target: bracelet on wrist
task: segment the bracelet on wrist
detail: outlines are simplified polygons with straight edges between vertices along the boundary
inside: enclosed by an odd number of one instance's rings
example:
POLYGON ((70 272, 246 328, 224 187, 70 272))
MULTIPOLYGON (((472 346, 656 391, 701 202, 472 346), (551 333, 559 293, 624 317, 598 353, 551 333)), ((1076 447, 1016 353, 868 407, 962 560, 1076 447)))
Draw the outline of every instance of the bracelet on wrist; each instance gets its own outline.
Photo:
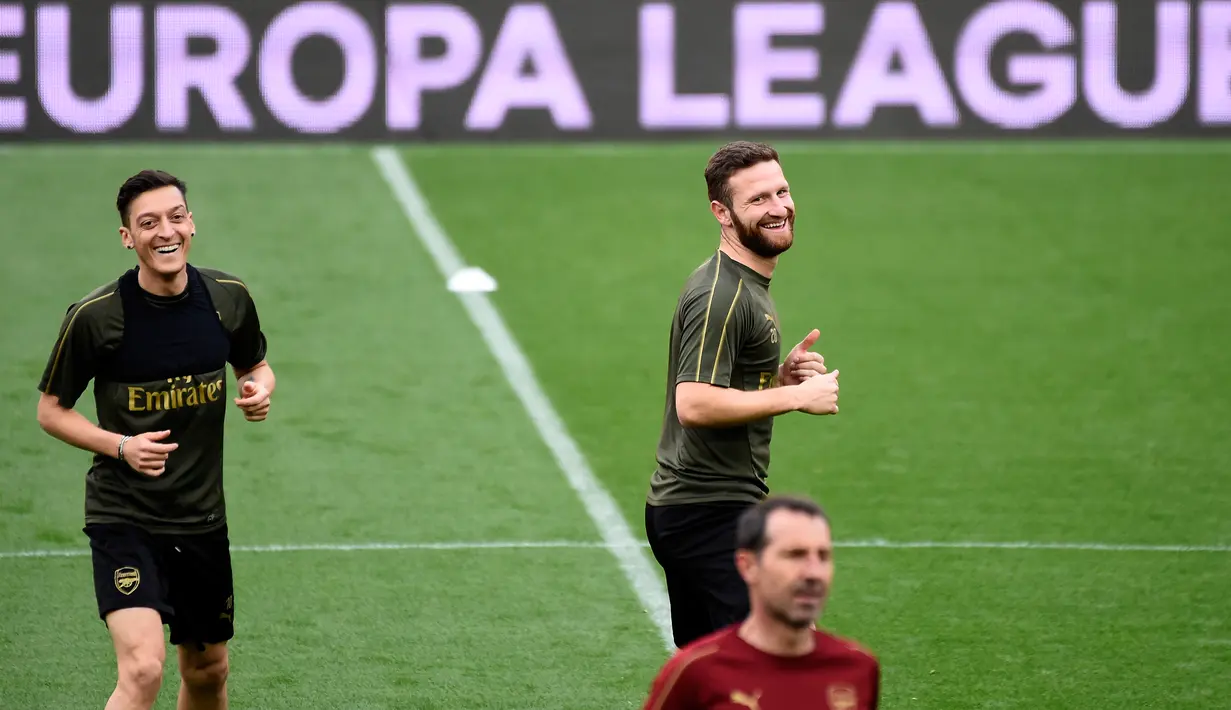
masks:
POLYGON ((118 447, 117 458, 122 461, 124 460, 123 454, 125 443, 134 437, 127 435, 123 435, 119 443, 118 447))

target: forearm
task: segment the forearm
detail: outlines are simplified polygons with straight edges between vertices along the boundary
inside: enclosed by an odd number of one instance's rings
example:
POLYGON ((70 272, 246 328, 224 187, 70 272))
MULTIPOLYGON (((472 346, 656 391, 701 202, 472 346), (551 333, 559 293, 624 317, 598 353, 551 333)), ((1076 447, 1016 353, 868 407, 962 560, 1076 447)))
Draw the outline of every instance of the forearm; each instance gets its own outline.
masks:
POLYGON ((75 410, 61 407, 57 404, 40 402, 38 413, 38 421, 43 430, 53 437, 80 449, 111 457, 117 457, 121 435, 102 429, 75 410))
POLYGON ((677 388, 677 414, 684 427, 723 427, 734 426, 790 412, 799 408, 797 394, 793 387, 775 387, 757 391, 747 391, 703 385, 696 386, 692 383, 681 383, 685 386, 677 388))

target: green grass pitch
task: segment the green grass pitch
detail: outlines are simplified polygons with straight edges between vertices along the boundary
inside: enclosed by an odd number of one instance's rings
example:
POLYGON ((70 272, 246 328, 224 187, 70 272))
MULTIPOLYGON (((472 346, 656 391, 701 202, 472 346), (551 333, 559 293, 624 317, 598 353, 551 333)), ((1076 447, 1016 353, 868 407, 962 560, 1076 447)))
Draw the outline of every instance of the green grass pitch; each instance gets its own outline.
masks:
MULTIPOLYGON (((796 245, 783 259, 773 284, 788 347, 816 326, 827 363, 843 370, 842 413, 835 418, 783 417, 776 426, 771 486, 814 495, 831 511, 839 544, 837 579, 823 624, 872 648, 883 661, 883 708, 1217 708, 1231 696, 1231 281, 1231 152, 1224 143, 1128 144, 781 147, 798 208, 796 245)), ((114 682, 110 643, 94 609, 88 556, 15 556, 15 552, 84 550, 81 515, 87 456, 50 439, 34 422, 37 382, 66 305, 131 265, 117 235, 113 195, 124 177, 151 166, 184 176, 199 231, 190 260, 246 278, 261 311, 280 383, 269 422, 254 426, 229 416, 226 486, 238 592, 230 687, 233 708, 637 709, 665 653, 661 637, 463 305, 446 284, 366 147, 16 147, 0 150, 0 224, 5 224, 0 367, 0 708, 101 707, 114 682)), ((682 280, 717 244, 700 173, 714 144, 618 147, 426 147, 399 151, 461 257, 497 278, 492 303, 527 356, 539 383, 637 538, 661 415, 669 320, 682 280)), ((173 653, 158 708, 174 708, 173 653)))

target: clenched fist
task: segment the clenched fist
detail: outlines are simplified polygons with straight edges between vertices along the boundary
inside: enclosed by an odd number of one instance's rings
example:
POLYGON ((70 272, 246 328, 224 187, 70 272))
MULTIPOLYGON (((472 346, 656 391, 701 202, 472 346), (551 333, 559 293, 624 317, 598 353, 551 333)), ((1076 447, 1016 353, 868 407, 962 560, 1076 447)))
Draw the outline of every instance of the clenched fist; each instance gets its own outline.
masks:
POLYGON ((796 386, 800 404, 798 410, 812 414, 821 415, 838 413, 838 402, 839 386, 838 382, 839 370, 834 371, 808 378, 796 386))
POLYGON ((243 411, 245 418, 249 421, 262 421, 266 419, 271 404, 270 393, 263 384, 249 379, 241 387, 241 396, 235 399, 235 404, 243 411))
POLYGON ((142 433, 127 439, 123 445, 122 454, 123 460, 135 470, 146 475, 156 477, 165 472, 166 463, 170 453, 178 448, 178 443, 158 443, 170 435, 169 429, 164 431, 142 433))

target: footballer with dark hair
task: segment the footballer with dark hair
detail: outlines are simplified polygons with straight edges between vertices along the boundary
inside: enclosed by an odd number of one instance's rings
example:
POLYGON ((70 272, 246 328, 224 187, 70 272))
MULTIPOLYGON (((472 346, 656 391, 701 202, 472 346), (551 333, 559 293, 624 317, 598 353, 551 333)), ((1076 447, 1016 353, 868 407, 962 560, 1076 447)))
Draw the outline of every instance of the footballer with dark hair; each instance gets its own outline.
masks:
POLYGON ((688 277, 678 299, 671 328, 663 423, 645 507, 645 530, 653 553, 665 573, 675 645, 681 647, 713 631, 743 619, 748 614, 748 593, 734 565, 735 527, 739 514, 768 495, 767 475, 774 417, 794 411, 820 415, 838 412, 838 371, 827 372, 822 355, 810 350, 820 335, 815 328, 780 361, 782 336, 770 284, 779 257, 794 243, 795 205, 776 150, 762 142, 734 141, 714 152, 704 171, 710 209, 719 230, 719 248, 688 277))
POLYGON ((265 420, 276 378, 266 359, 267 342, 246 283, 228 273, 189 265, 188 256, 196 230, 183 181, 163 171, 145 170, 124 181, 117 198, 122 246, 135 252, 136 266, 68 306, 39 385, 38 422, 50 436, 94 454, 86 476, 84 531, 90 542, 97 610, 113 640, 118 672, 117 684, 105 707, 109 710, 148 709, 154 705, 161 686, 166 652, 162 626, 170 625, 170 642, 178 648, 180 710, 227 707, 228 641, 233 637, 235 608, 223 479, 223 435, 228 396, 227 365, 232 368, 239 391, 232 401, 249 422, 265 420), (98 424, 73 409, 91 381, 98 424))
POLYGON ((705 636, 684 647, 660 668, 644 704, 645 710, 716 710, 742 707, 761 710, 876 710, 880 702, 880 661, 860 644, 817 628, 816 623, 834 579, 833 544, 828 516, 813 500, 796 496, 775 496, 747 509, 737 521, 736 564, 750 594, 751 612, 745 620, 705 636))

